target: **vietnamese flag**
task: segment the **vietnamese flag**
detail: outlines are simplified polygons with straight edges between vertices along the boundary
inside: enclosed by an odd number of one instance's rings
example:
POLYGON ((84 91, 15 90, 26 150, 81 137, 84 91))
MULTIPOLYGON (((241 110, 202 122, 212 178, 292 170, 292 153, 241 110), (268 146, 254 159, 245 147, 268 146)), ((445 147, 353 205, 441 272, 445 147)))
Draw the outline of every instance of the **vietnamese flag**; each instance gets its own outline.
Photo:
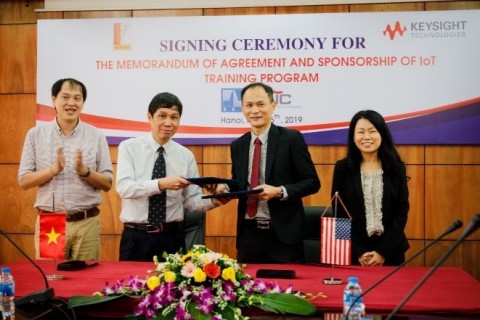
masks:
POLYGON ((41 213, 40 215, 39 249, 40 248, 39 253, 41 258, 64 259, 65 243, 66 217, 66 213, 41 213))

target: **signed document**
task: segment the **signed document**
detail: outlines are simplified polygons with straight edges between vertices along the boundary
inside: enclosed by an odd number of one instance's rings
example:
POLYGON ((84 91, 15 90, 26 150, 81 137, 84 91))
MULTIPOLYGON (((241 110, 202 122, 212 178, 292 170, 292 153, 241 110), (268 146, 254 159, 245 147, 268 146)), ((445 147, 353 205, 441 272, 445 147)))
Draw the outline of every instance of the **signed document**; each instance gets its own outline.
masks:
POLYGON ((237 198, 241 196, 252 194, 255 194, 260 193, 264 190, 261 188, 257 189, 254 189, 237 191, 225 193, 212 194, 208 195, 202 196, 202 199, 217 198, 221 198, 228 197, 237 198))
POLYGON ((200 186, 224 183, 230 186, 232 185, 236 185, 237 184, 237 180, 223 178, 213 177, 197 177, 195 178, 185 178, 193 184, 196 184, 200 186))

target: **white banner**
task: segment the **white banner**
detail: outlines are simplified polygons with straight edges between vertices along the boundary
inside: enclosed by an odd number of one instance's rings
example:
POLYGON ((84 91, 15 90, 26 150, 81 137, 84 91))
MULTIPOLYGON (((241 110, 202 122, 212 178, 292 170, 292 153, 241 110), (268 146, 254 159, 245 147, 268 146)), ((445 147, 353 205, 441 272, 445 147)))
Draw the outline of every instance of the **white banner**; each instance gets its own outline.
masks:
POLYGON ((156 93, 167 91, 177 94, 184 106, 180 129, 175 138, 180 142, 192 144, 227 144, 249 128, 242 115, 239 93, 242 87, 251 82, 265 82, 273 87, 278 105, 274 118, 276 124, 296 128, 302 131, 310 144, 344 144, 346 139, 345 128, 353 114, 360 109, 376 109, 389 120, 396 142, 406 144, 479 144, 480 106, 480 10, 462 10, 455 11, 233 16, 58 20, 38 20, 37 121, 42 122, 52 120, 51 85, 60 78, 73 77, 86 84, 88 95, 82 119, 104 130, 111 144, 150 131, 146 121, 148 104, 156 93))

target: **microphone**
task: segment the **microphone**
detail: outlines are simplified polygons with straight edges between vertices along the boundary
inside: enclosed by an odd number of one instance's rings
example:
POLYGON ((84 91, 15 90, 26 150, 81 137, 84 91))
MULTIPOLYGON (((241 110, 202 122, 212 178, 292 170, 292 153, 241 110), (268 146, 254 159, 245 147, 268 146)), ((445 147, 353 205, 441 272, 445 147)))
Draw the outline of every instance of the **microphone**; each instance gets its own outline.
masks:
POLYGON ((395 268, 386 275, 376 282, 355 299, 351 304, 346 314, 345 320, 347 320, 351 310, 355 303, 360 299, 366 294, 383 282, 388 278, 406 265, 419 255, 426 251, 426 250, 445 236, 458 229, 464 224, 461 220, 457 219, 439 236, 433 240, 433 241, 417 252, 412 256, 401 264, 395 268))
POLYGON ((46 302, 54 298, 55 294, 53 288, 50 288, 45 274, 42 270, 23 250, 5 233, 0 229, 0 233, 11 243, 15 246, 20 253, 24 256, 39 270, 43 277, 45 282, 45 289, 41 290, 35 291, 23 297, 16 299, 15 302, 16 308, 26 304, 31 303, 41 303, 46 302))
POLYGON ((400 303, 390 314, 386 319, 387 320, 391 319, 424 283, 438 268, 450 255, 458 246, 462 242, 472 233, 480 226, 480 214, 476 214, 470 223, 458 239, 451 247, 435 264, 430 270, 421 280, 400 303))

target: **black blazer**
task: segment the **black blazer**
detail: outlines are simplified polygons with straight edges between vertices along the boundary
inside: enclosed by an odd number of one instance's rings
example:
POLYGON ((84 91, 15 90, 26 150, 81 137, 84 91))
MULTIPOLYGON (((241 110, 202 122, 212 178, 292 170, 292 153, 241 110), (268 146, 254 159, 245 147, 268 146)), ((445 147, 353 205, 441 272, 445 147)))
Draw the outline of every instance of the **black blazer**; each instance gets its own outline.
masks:
MULTIPOLYGON (((302 197, 318 192, 320 188, 320 181, 303 136, 299 131, 276 126, 272 123, 268 135, 265 175, 265 183, 274 186, 285 186, 289 198, 282 201, 278 198, 269 200, 268 205, 273 227, 281 242, 288 245, 302 242, 305 219, 302 197)), ((231 143, 232 178, 238 180, 240 190, 248 189, 249 147, 252 133, 248 132, 231 143)), ((237 235, 240 234, 246 211, 247 197, 241 197, 238 202, 237 215, 237 235)))
MULTIPOLYGON (((369 237, 366 228, 366 219, 364 199, 361 183, 361 174, 359 168, 354 168, 348 164, 348 160, 344 159, 336 163, 334 171, 332 187, 332 197, 337 190, 340 197, 352 217, 352 264, 359 264, 358 259, 363 253, 370 251, 376 251, 384 257, 385 261, 384 265, 397 265, 401 263, 409 246, 404 230, 406 226, 409 207, 409 193, 407 184, 406 169, 404 165, 399 166, 390 173, 384 171, 383 176, 383 193, 382 208, 384 232, 381 236, 375 236, 369 237)), ((338 216, 347 216, 339 202, 337 212, 338 216)))

